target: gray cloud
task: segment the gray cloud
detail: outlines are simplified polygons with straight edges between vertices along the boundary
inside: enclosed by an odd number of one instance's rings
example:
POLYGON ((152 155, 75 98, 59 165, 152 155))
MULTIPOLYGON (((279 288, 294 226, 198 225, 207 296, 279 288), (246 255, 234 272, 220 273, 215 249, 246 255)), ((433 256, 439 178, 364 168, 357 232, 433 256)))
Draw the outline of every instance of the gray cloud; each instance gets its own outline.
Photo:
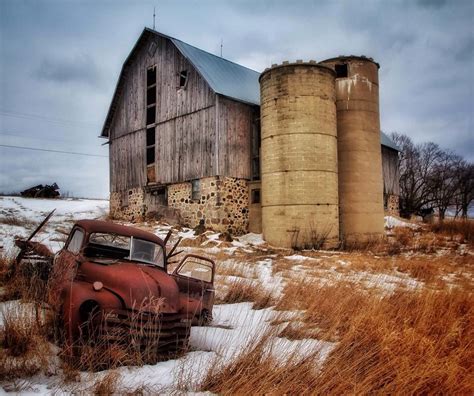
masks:
POLYGON ((436 8, 440 8, 444 6, 446 4, 447 0, 417 0, 417 3, 422 6, 425 7, 436 8))
MULTIPOLYGON (((380 75, 381 125, 384 130, 406 133, 418 142, 430 140, 474 160, 472 112, 473 83, 469 78, 474 68, 474 33, 473 29, 474 3, 470 0, 443 1, 381 0, 303 0, 296 2, 280 0, 199 1, 179 2, 169 0, 121 1, 115 2, 86 0, 79 2, 0 0, 0 108, 11 112, 37 114, 45 118, 71 120, 61 124, 40 120, 0 116, 0 132, 31 137, 20 138, 0 136, 2 142, 106 155, 107 149, 97 137, 106 114, 121 66, 145 25, 152 26, 153 6, 157 5, 157 30, 217 54, 223 38, 225 57, 259 71, 282 60, 311 59, 319 60, 341 54, 363 54, 372 57, 381 64, 380 75)), ((56 181, 65 189, 81 196, 108 196, 108 165, 106 159, 45 154, 0 148, 0 191, 12 191, 18 186, 56 181)))
POLYGON ((66 83, 70 82, 87 84, 94 87, 97 87, 101 85, 101 75, 100 70, 95 63, 94 59, 89 55, 82 54, 71 57, 64 57, 60 58, 56 57, 44 58, 35 72, 35 76, 40 79, 47 80, 59 83, 66 83))

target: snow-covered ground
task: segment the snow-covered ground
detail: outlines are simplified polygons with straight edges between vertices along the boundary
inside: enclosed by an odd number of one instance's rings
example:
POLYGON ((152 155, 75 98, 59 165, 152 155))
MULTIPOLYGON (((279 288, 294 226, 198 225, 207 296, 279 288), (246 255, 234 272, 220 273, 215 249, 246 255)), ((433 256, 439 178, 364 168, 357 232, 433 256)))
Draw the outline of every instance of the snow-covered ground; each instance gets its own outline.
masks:
MULTIPOLYGON (((191 351, 181 358, 142 367, 123 367, 116 370, 119 374, 119 391, 131 390, 143 387, 167 393, 176 391, 177 378, 185 372, 196 384, 203 378, 211 365, 224 364, 246 349, 269 331, 274 332, 269 348, 278 360, 288 356, 317 359, 316 364, 322 364, 336 344, 315 339, 291 340, 276 336, 287 323, 281 321, 282 314, 291 318, 299 313, 276 311, 272 308, 257 310, 252 309, 252 303, 214 305, 214 319, 209 327, 192 327, 190 341, 191 351), (271 324, 277 317, 279 325, 271 324)), ((269 248, 260 234, 247 234, 229 242, 220 241, 218 232, 207 232, 204 237, 199 237, 190 229, 182 228, 173 232, 187 241, 203 241, 183 249, 209 255, 217 260, 217 283, 243 278, 272 293, 273 297, 281 296, 285 286, 291 280, 315 280, 322 285, 335 283, 343 280, 367 289, 378 289, 382 294, 391 293, 398 287, 413 289, 425 286, 422 282, 411 277, 406 273, 399 272, 396 268, 376 273, 365 268, 352 267, 352 255, 335 251, 302 252, 278 251, 269 248)), ((35 239, 49 245, 54 252, 61 248, 66 235, 75 220, 89 218, 102 218, 107 215, 108 201, 102 200, 69 199, 63 200, 31 199, 15 197, 0 197, 0 245, 5 253, 12 249, 15 236, 28 236, 51 210, 56 209, 54 216, 35 239), (11 218, 19 219, 16 226, 12 224, 11 218)), ((27 379, 28 392, 39 394, 57 392, 87 392, 95 382, 108 373, 81 373, 80 383, 67 384, 63 381, 59 362, 53 355, 52 366, 44 373, 27 379)), ((140 226, 164 238, 171 227, 165 224, 145 223, 140 226)), ((385 218, 385 228, 410 227, 414 225, 389 216, 385 218)), ((0 311, 7 307, 21 302, 0 303, 0 311)), ((0 385, 7 391, 12 384, 0 380, 0 385)), ((376 261, 380 258, 373 255, 372 260, 376 261)), ((355 257, 359 261, 365 258, 355 257)), ((0 315, 0 327, 3 321, 0 315)))
POLYGON ((45 243, 54 251, 59 250, 63 245, 62 240, 64 236, 64 232, 68 232, 75 221, 83 219, 94 219, 103 217, 107 214, 109 205, 108 200, 76 199, 35 199, 19 197, 5 197, 0 197, 0 245, 5 253, 14 248, 14 240, 15 236, 25 237, 30 235, 31 233, 52 210, 55 210, 54 214, 50 220, 37 236, 35 240, 45 243), (18 225, 12 224, 14 219, 18 225))
POLYGON ((385 216, 384 221, 384 225, 386 229, 392 229, 398 227, 406 227, 414 229, 417 229, 418 227, 417 225, 406 221, 404 221, 396 217, 392 216, 385 216))

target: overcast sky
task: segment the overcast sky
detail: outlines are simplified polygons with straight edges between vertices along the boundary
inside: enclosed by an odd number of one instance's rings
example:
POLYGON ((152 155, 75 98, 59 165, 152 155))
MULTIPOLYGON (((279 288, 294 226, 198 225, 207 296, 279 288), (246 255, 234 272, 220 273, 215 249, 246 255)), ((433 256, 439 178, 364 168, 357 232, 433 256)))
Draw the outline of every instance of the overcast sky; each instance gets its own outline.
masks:
POLYGON ((474 0, 417 0, 243 1, 115 1, 42 1, 0 0, 0 144, 86 153, 105 157, 83 156, 0 147, 0 192, 16 191, 36 184, 57 182, 63 192, 85 197, 108 197, 108 150, 98 138, 122 64, 145 26, 152 27, 153 6, 157 7, 156 30, 218 55, 222 38, 224 57, 259 71, 282 60, 311 59, 322 60, 333 56, 350 54, 372 56, 380 65, 381 126, 385 132, 397 131, 408 134, 417 142, 433 141, 462 155, 469 160, 474 161, 473 103, 474 43, 474 0))

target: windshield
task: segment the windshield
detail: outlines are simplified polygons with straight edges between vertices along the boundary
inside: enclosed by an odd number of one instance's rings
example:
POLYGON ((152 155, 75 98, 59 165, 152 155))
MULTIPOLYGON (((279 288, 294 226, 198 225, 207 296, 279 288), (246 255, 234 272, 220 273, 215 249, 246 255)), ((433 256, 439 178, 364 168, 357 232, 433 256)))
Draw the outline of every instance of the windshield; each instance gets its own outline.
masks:
POLYGON ((164 255, 163 248, 159 245, 155 243, 141 239, 121 235, 104 233, 91 233, 88 244, 85 249, 85 256, 99 259, 98 261, 105 263, 110 261, 127 260, 135 261, 150 264, 157 265, 164 268, 164 255))

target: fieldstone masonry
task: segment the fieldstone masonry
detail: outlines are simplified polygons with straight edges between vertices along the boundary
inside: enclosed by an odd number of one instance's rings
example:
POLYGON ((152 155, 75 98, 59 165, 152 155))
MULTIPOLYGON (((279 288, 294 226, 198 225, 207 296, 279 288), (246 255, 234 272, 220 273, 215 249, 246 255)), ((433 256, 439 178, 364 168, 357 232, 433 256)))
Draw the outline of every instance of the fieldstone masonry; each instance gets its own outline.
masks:
POLYGON ((394 215, 399 216, 399 196, 395 195, 389 195, 387 198, 387 208, 386 210, 388 215, 394 215))
POLYGON ((123 192, 112 192, 110 196, 110 217, 120 219, 131 221, 139 221, 146 215, 146 207, 144 203, 145 197, 145 193, 143 188, 134 188, 123 192))
MULTIPOLYGON (((249 214, 249 197, 247 180, 227 177, 208 177, 199 180, 199 198, 193 199, 192 194, 192 182, 187 182, 167 185, 168 206, 178 210, 186 226, 195 227, 202 221, 206 227, 219 232, 228 232, 234 235, 238 235, 248 232, 249 214)), ((110 214, 112 218, 122 219, 130 221, 138 221, 144 218, 147 212, 145 190, 140 187, 123 192, 112 192, 110 198, 110 214)))
POLYGON ((170 185, 168 187, 168 206, 178 209, 186 225, 193 227, 197 226, 202 221, 206 227, 221 232, 229 232, 235 235, 246 233, 248 229, 248 212, 249 200, 247 182, 245 179, 240 179, 225 177, 210 177, 200 179, 200 198, 196 200, 192 200, 192 183, 188 182, 170 185))

